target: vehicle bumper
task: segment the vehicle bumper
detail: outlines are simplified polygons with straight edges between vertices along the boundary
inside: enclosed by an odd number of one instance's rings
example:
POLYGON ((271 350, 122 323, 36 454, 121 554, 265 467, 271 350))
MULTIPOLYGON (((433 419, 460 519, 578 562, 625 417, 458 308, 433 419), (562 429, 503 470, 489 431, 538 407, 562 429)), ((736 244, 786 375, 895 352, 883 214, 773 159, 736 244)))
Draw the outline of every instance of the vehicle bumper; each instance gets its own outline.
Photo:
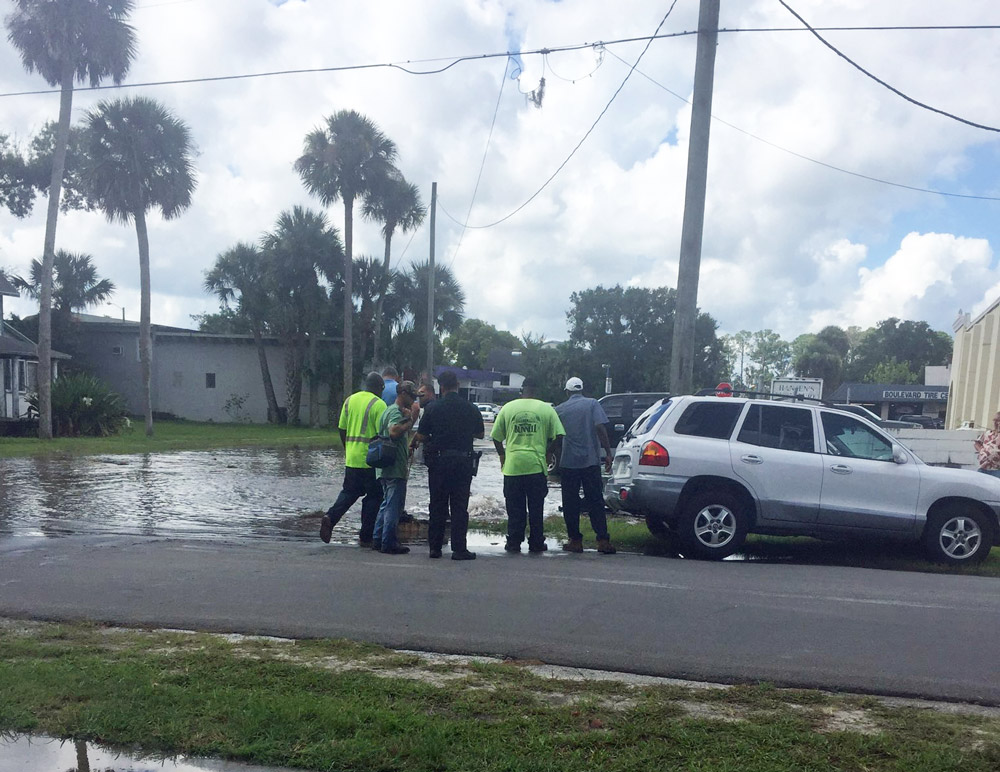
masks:
POLYGON ((662 477, 638 477, 630 480, 610 479, 605 486, 605 498, 614 500, 618 508, 639 515, 655 515, 666 519, 671 517, 676 509, 686 479, 666 476, 662 477))

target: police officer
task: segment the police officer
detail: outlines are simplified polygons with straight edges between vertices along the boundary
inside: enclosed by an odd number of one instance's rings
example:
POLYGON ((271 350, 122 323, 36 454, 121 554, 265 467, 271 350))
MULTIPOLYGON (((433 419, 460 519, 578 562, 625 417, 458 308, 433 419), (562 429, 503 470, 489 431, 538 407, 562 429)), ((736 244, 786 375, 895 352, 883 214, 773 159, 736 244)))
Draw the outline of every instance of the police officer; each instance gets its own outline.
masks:
POLYGON ((328 544, 334 526, 360 497, 364 496, 361 515, 362 523, 359 540, 362 547, 371 547, 375 523, 382 499, 382 490, 374 469, 368 466, 366 459, 369 441, 377 434, 382 414, 388 407, 381 397, 384 387, 383 378, 375 371, 366 376, 364 388, 352 395, 344 402, 338 426, 345 451, 345 471, 343 487, 335 503, 321 520, 320 538, 328 544))
POLYGON ((473 474, 473 439, 484 437, 484 426, 481 414, 477 407, 458 395, 458 377, 451 371, 444 371, 438 379, 442 396, 427 406, 421 419, 415 441, 424 445, 424 458, 428 468, 428 481, 430 497, 429 558, 441 558, 445 525, 450 514, 451 526, 451 547, 453 560, 473 560, 477 555, 467 549, 468 505, 473 474))

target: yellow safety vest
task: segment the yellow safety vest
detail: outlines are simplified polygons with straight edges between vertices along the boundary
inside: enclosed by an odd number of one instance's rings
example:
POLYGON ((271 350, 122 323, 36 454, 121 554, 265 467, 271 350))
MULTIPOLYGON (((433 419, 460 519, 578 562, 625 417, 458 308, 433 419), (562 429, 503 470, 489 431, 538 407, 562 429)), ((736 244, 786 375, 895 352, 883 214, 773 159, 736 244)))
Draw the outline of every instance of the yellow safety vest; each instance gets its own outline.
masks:
POLYGON ((382 414, 387 408, 386 403, 378 396, 366 391, 360 391, 350 396, 344 403, 338 425, 347 434, 345 448, 346 466, 365 469, 370 468, 365 461, 369 442, 377 434, 382 414))

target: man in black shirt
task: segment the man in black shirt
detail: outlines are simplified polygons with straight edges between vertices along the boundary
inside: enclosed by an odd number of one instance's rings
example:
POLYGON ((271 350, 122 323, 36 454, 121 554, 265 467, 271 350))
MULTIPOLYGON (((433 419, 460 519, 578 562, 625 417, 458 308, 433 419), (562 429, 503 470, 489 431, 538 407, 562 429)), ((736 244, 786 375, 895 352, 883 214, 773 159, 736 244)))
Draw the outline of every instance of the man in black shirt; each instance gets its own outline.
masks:
POLYGON ((477 407, 458 395, 458 379, 452 371, 446 371, 438 378, 442 396, 428 405, 421 419, 415 442, 424 445, 424 458, 428 468, 428 481, 430 497, 429 552, 430 558, 440 558, 442 554, 444 527, 450 511, 452 560, 473 560, 477 555, 467 549, 468 507, 473 471, 473 438, 483 438, 485 432, 481 413, 477 407))

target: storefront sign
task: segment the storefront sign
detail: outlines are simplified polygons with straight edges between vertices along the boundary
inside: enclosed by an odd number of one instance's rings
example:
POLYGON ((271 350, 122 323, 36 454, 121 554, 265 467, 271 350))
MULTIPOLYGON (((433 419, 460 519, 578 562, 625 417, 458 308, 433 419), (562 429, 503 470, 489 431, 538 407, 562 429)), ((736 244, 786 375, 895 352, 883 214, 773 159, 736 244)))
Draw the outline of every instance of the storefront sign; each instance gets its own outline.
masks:
POLYGON ((884 390, 882 397, 883 400, 893 400, 897 401, 902 400, 939 401, 947 401, 948 397, 948 391, 934 391, 904 390, 894 391, 884 390))

